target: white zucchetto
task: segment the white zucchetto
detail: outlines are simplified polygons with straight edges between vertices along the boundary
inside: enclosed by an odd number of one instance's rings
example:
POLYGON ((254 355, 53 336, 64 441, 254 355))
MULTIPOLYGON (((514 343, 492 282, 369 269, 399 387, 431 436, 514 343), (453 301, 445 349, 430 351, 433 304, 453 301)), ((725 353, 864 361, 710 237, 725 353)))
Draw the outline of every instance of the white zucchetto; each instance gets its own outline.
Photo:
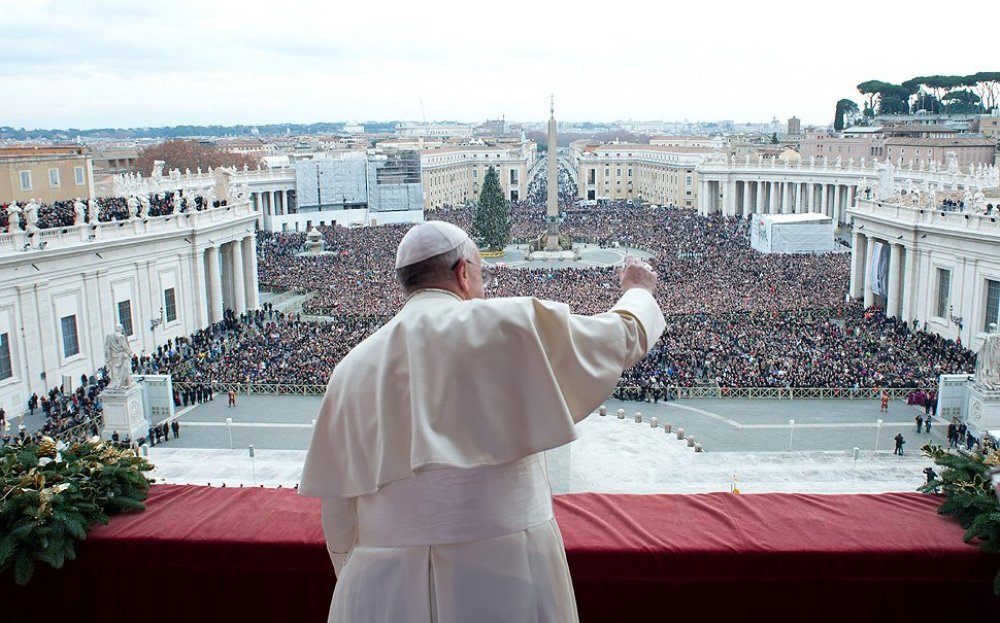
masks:
POLYGON ((441 221, 427 221, 413 226, 403 237, 397 250, 395 268, 399 269, 425 260, 434 256, 454 250, 466 241, 470 239, 466 232, 454 225, 441 221))

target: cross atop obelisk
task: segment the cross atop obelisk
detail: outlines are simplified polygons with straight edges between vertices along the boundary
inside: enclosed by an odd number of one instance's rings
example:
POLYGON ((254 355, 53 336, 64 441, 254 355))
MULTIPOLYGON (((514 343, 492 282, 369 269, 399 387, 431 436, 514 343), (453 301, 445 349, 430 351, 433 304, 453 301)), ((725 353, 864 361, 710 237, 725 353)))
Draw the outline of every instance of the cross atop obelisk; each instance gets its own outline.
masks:
POLYGON ((558 195, 557 147, 556 138, 556 121, 554 115, 554 94, 550 98, 550 118, 548 124, 547 172, 547 195, 546 238, 545 251, 559 250, 559 218, 558 195))

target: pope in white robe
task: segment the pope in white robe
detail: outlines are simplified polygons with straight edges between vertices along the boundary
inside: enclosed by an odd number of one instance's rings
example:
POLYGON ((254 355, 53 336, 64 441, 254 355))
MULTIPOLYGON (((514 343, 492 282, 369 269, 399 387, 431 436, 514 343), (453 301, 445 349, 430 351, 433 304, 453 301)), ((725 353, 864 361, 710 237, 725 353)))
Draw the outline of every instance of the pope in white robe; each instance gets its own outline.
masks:
POLYGON ((623 371, 641 359, 660 336, 666 324, 653 296, 657 277, 646 264, 629 260, 621 271, 622 297, 610 311, 593 316, 573 315, 565 304, 528 298, 484 299, 484 266, 474 243, 457 226, 435 221, 416 225, 404 237, 397 252, 396 273, 408 297, 400 313, 346 356, 331 375, 308 452, 299 493, 322 498, 322 523, 337 580, 329 620, 336 622, 542 623, 578 620, 561 534, 553 517, 551 495, 542 452, 574 440, 575 426, 609 396, 623 371))

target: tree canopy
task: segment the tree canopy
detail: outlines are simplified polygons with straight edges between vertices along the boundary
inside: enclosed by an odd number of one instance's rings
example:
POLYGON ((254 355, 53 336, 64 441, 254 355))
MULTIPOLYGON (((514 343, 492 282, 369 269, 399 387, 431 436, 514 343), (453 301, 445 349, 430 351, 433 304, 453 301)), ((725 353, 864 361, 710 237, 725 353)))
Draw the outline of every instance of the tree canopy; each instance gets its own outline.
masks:
POLYGON ((504 198, 497 171, 494 167, 490 166, 486 173, 472 225, 472 237, 477 240, 489 250, 501 250, 509 243, 512 225, 507 201, 504 198))
POLYGON ((845 125, 845 117, 848 116, 855 117, 859 111, 858 105, 853 101, 849 99, 842 99, 837 102, 835 114, 834 129, 839 132, 843 130, 845 125))
POLYGON ((164 172, 174 169, 195 171, 199 168, 206 172, 210 167, 234 166, 241 169, 244 164, 254 168, 260 163, 259 159, 248 155, 228 152, 211 145, 191 140, 170 140, 159 144, 142 149, 139 153, 135 165, 136 170, 144 176, 150 176, 155 160, 164 161, 164 172))
POLYGON ((1000 72, 979 72, 971 75, 941 75, 919 76, 908 79, 898 85, 880 80, 867 80, 857 85, 858 90, 865 98, 864 116, 873 116, 877 114, 902 114, 919 111, 955 113, 985 113, 997 108, 1000 103, 1000 72))

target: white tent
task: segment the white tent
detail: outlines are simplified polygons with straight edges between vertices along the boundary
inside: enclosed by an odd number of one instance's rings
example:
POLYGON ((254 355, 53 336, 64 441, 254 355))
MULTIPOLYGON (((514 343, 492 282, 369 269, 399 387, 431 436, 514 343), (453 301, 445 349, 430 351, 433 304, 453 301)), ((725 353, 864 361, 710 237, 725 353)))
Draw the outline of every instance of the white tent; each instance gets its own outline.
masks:
POLYGON ((754 214, 751 223, 751 247, 762 253, 813 253, 830 252, 834 250, 834 226, 831 217, 821 214, 810 213, 806 214, 754 214))

